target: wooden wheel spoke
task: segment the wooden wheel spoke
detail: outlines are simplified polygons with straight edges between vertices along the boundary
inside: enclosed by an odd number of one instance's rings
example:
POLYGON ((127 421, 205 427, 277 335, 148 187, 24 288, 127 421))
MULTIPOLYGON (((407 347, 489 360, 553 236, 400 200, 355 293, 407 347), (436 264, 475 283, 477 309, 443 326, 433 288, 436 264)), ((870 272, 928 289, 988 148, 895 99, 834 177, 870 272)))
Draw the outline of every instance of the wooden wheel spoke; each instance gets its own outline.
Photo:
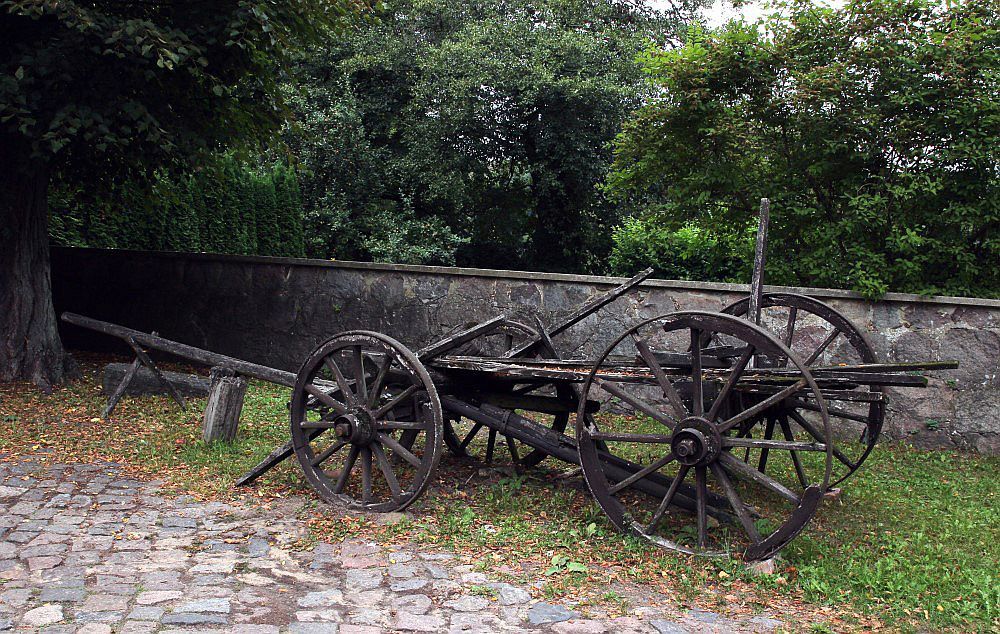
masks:
POLYGON ((368 395, 368 407, 373 408, 375 407, 381 394, 386 377, 391 367, 393 360, 393 355, 387 351, 376 375, 374 380, 371 385, 368 395))
POLYGON ((691 356, 692 402, 692 415, 699 417, 704 414, 704 393, 701 352, 701 344, 702 333, 701 329, 691 328, 691 356))
POLYGON ((391 421, 387 420, 378 422, 376 426, 379 431, 390 430, 422 430, 426 428, 426 424, 418 421, 391 421))
POLYGON ((753 355, 755 350, 753 346, 748 346, 731 371, 726 383, 714 401, 706 417, 709 422, 713 422, 718 415, 719 411, 724 404, 731 391, 747 367, 753 355))
POLYGON ((634 442, 649 444, 669 444, 671 441, 671 437, 657 434, 640 434, 624 432, 616 432, 614 431, 604 432, 596 430, 589 432, 592 439, 596 440, 609 441, 634 442))
POLYGON ((632 339, 641 357, 650 370, 652 371, 664 395, 670 403, 678 420, 681 420, 687 416, 687 410, 680 396, 667 377, 655 356, 646 343, 632 333, 632 339))
POLYGON ((378 465, 390 489, 393 499, 398 501, 402 496, 402 491, 391 465, 380 443, 374 442, 370 447, 378 465))
POLYGON ((755 439, 751 437, 722 437, 722 446, 727 448, 731 447, 738 448, 772 449, 790 451, 807 451, 826 452, 826 445, 823 443, 796 441, 790 441, 759 439, 755 439))
POLYGON ((417 385, 411 385, 387 402, 376 409, 372 413, 373 418, 379 419, 415 393, 421 388, 417 385))
POLYGON ((350 404, 354 405, 358 404, 357 398, 348 383, 339 366, 331 355, 323 359, 324 363, 334 376, 336 382, 344 397, 350 404))
POLYGON ((797 306, 792 306, 789 310, 789 315, 785 330, 783 341, 786 347, 791 348, 791 343, 793 338, 796 322, 798 310, 797 306))
POLYGON ((343 490, 348 480, 350 474, 360 453, 360 448, 356 445, 353 444, 340 475, 333 489, 334 494, 340 494, 343 490))
POLYGON ((416 468, 420 468, 421 464, 421 460, 408 449, 404 447, 392 437, 379 432, 378 437, 382 444, 386 446, 399 456, 416 468))
POLYGON ((616 384, 602 379, 595 379, 596 384, 607 392, 630 405, 637 410, 647 415, 661 423, 669 427, 673 427, 673 422, 660 411, 653 406, 630 394, 616 384))
MULTIPOLYGON (((364 360, 361 345, 353 347, 353 360, 355 384, 357 393, 357 400, 362 403, 367 403, 369 398, 366 373, 364 367, 364 360)), ((370 466, 370 456, 369 458, 369 468, 370 466)))
MULTIPOLYGON (((794 421, 808 433, 820 442, 825 442, 825 437, 809 422, 796 411, 790 409, 787 413, 794 421)), ((836 443, 833 443, 832 454, 843 464, 853 470, 858 466, 850 460, 843 452, 838 449, 836 443)))
POLYGON ((311 460, 311 464, 313 467, 317 467, 348 443, 338 440, 325 450, 316 456, 311 460))
POLYGON ((613 485, 609 489, 610 494, 614 494, 623 489, 630 486, 639 480, 656 471, 657 471, 676 459, 672 452, 613 485))
POLYGON ((371 503, 373 493, 372 480, 372 454, 370 448, 366 447, 362 449, 361 457, 362 475, 362 499, 364 503, 371 503))
POLYGON ((696 492, 696 515, 697 521, 698 543, 699 548, 705 548, 707 544, 707 515, 706 508, 708 492, 707 493, 706 471, 706 467, 702 466, 695 466, 696 492))
POLYGON ((768 417, 765 428, 764 439, 765 443, 761 450, 757 470, 762 473, 766 473, 766 467, 769 456, 769 448, 770 443, 766 442, 772 440, 774 431, 775 421, 773 417, 768 417))
POLYGON ((744 529, 754 544, 761 542, 761 537, 746 507, 740 498, 732 482, 722 467, 718 463, 714 462, 709 465, 713 474, 722 487, 724 492, 744 529))
POLYGON ((646 534, 653 534, 666 511, 675 496, 687 473, 691 467, 682 464, 670 485, 667 492, 654 513, 649 524, 646 529, 646 534))
POLYGON ((321 421, 301 421, 299 426, 303 429, 321 429, 325 430, 334 428, 337 424, 333 421, 319 420, 321 421))
MULTIPOLYGON (((805 489, 808 485, 808 480, 796 449, 789 448, 790 455, 798 478, 801 485, 805 489)), ((794 436, 791 430, 787 417, 782 416, 778 422, 782 430, 783 435, 787 441, 794 443, 794 436)))
POLYGON ((738 424, 743 421, 753 417, 804 388, 808 382, 803 378, 798 381, 794 384, 770 396, 752 407, 721 423, 719 427, 719 432, 724 433, 738 424))
POLYGON ((328 392, 311 383, 307 383, 304 387, 305 391, 317 399, 321 403, 342 415, 347 413, 347 407, 342 403, 333 398, 328 392))
POLYGON ((815 350, 805 362, 805 366, 811 366, 829 346, 842 332, 837 328, 834 328, 832 332, 828 335, 818 348, 815 350))
POLYGON ((793 504, 798 505, 800 500, 796 494, 777 481, 740 460, 727 452, 722 452, 719 456, 719 460, 728 472, 739 478, 753 482, 769 490, 793 504))

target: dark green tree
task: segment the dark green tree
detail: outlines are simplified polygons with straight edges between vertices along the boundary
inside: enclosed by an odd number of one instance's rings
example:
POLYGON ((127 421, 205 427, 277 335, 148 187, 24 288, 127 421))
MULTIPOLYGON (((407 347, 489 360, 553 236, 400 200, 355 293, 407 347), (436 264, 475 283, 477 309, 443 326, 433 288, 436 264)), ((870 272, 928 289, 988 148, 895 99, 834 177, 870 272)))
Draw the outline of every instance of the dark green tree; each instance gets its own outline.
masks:
POLYGON ((220 1, 162 0, 107 0, 83 1, 1 0, 0 5, 0 317, 0 380, 29 379, 44 387, 62 378, 65 359, 51 302, 47 226, 47 198, 52 180, 92 189, 115 182, 144 182, 158 168, 193 164, 201 156, 231 145, 246 146, 269 136, 285 119, 276 84, 278 71, 287 54, 301 43, 317 41, 361 6, 361 0, 220 1))
MULTIPOLYGON (((304 58, 296 75, 301 88, 292 99, 297 117, 288 142, 307 172, 302 181, 310 253, 321 257, 399 259, 399 236, 413 241, 405 256, 436 263, 581 271, 600 269, 610 244, 610 228, 619 213, 595 188, 610 163, 609 143, 627 116, 651 93, 634 57, 648 46, 664 43, 678 33, 680 17, 654 12, 639 0, 392 0, 378 23, 363 25, 340 45, 327 47, 304 58)), ((679 2, 678 15, 689 16, 699 1, 679 2)))
POLYGON ((874 297, 886 290, 1000 296, 1000 105, 998 12, 996 2, 908 0, 853 0, 835 11, 802 1, 783 5, 782 16, 759 25, 734 23, 716 32, 694 32, 685 47, 649 55, 645 64, 662 91, 629 122, 616 143, 615 168, 606 185, 621 200, 641 204, 666 228, 676 229, 691 222, 719 236, 739 234, 754 219, 760 197, 773 199, 768 279, 774 283, 847 287, 874 297))

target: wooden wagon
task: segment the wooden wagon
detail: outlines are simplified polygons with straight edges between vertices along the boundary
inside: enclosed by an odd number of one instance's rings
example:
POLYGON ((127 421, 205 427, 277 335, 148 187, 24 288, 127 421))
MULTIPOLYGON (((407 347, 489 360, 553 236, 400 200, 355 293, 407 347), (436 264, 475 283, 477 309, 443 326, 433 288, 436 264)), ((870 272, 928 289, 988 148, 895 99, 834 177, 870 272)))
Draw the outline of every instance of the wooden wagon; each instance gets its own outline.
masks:
POLYGON ((831 306, 802 294, 762 292, 767 223, 767 205, 762 210, 751 294, 721 311, 682 310, 643 320, 620 333, 593 360, 562 359, 553 338, 636 287, 652 273, 648 270, 591 301, 555 324, 521 323, 502 315, 468 327, 415 352, 387 334, 361 330, 341 332, 315 348, 296 374, 270 368, 77 315, 63 314, 64 321, 123 338, 135 349, 140 361, 155 369, 143 346, 291 387, 290 440, 237 482, 246 484, 294 453, 310 485, 326 501, 352 509, 376 512, 399 511, 414 503, 429 486, 444 450, 488 462, 504 458, 527 468, 551 457, 579 465, 593 497, 616 527, 666 549, 705 555, 731 554, 750 560, 768 559, 798 534, 815 514, 826 494, 857 471, 878 439, 885 415, 884 387, 925 387, 921 371, 958 367, 952 362, 899 364, 881 363, 866 333, 831 306))

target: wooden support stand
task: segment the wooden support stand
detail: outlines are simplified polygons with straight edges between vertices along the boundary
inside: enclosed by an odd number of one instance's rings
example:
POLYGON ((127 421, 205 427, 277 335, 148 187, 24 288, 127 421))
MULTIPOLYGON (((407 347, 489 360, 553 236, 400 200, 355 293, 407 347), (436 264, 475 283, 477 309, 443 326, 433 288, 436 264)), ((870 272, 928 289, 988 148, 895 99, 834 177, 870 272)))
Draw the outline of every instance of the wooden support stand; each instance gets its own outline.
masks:
POLYGON ((229 442, 235 440, 248 383, 244 377, 238 375, 231 369, 220 367, 213 367, 211 373, 211 386, 204 414, 203 429, 203 438, 206 443, 212 443, 216 441, 229 442))

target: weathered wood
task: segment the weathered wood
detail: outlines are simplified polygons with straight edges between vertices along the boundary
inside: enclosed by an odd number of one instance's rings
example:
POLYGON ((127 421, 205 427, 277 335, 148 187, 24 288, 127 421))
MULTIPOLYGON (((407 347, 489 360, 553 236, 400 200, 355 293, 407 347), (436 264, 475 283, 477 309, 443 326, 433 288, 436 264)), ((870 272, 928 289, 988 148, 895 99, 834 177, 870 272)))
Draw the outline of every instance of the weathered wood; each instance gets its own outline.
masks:
MULTIPOLYGON (((561 333, 601 308, 635 288, 653 274, 654 269, 648 268, 621 285, 603 294, 597 296, 575 311, 569 316, 546 329, 548 337, 553 337, 561 333)), ((541 336, 537 336, 508 352, 506 356, 511 358, 529 355, 544 343, 541 336)))
MULTIPOLYGON (((137 359, 141 361, 143 365, 151 371, 156 378, 164 387, 174 400, 181 407, 182 411, 186 411, 186 404, 183 398, 174 386, 167 378, 145 351, 139 346, 133 337, 129 337, 125 340, 133 350, 137 359)), ((157 335, 154 331, 153 336, 157 335)))
MULTIPOLYGON (((198 375, 164 371, 164 375, 170 383, 178 392, 187 397, 203 398, 208 396, 210 385, 209 378, 198 375)), ((152 372, 141 365, 135 376, 125 392, 126 395, 161 395, 168 394, 167 390, 152 372)), ((130 366, 130 363, 109 363, 102 369, 102 390, 106 396, 112 395, 130 366)))
POLYGON ((444 338, 417 351, 416 355, 421 361, 426 362, 445 353, 494 329, 508 319, 505 315, 500 315, 444 338))
POLYGON ((213 367, 218 366, 229 368, 242 375, 256 378, 288 387, 295 387, 296 374, 212 352, 129 328, 67 312, 62 314, 62 320, 71 324, 120 338, 126 341, 131 337, 137 344, 153 349, 169 353, 196 362, 213 367))
POLYGON ((751 284, 749 306, 747 317, 752 323, 759 325, 761 318, 761 300, 763 293, 764 270, 766 261, 767 238, 769 223, 770 200, 763 197, 760 202, 760 208, 759 223, 755 247, 755 254, 751 284))
POLYGON ((102 412, 102 418, 108 419, 111 413, 127 390, 141 364, 140 360, 137 356, 129 366, 118 386, 109 398, 105 408, 102 412))
POLYGON ((230 369, 222 367, 214 367, 211 373, 211 387, 203 418, 203 440, 207 443, 212 443, 217 441, 230 442, 235 439, 248 383, 244 377, 239 376, 230 369))

